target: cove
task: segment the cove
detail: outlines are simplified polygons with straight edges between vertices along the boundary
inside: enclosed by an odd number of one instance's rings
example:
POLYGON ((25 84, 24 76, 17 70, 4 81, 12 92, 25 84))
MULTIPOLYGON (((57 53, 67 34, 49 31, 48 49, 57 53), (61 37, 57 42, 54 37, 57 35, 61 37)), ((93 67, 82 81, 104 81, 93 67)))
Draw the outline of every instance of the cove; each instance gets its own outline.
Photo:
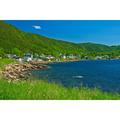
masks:
POLYGON ((85 61, 71 62, 55 63, 49 64, 49 68, 44 70, 34 71, 32 71, 32 75, 40 79, 41 80, 47 80, 50 82, 54 82, 60 84, 61 84, 66 87, 78 87, 82 86, 92 88, 98 88, 104 91, 111 92, 120 92, 120 60, 87 60, 85 61))

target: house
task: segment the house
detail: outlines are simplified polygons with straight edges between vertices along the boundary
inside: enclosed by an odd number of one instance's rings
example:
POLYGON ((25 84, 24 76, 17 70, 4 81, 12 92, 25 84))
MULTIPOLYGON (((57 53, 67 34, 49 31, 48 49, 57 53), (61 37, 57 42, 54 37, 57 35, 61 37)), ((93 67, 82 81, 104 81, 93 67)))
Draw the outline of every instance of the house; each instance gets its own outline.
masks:
POLYGON ((48 61, 48 57, 47 59, 46 55, 43 54, 39 56, 39 60, 42 61, 48 61))
POLYGON ((104 57, 100 56, 96 56, 95 58, 96 60, 100 60, 104 57))
POLYGON ((29 62, 33 60, 33 55, 29 53, 28 53, 24 55, 24 61, 29 62))
POLYGON ((12 58, 17 60, 17 59, 21 58, 20 57, 14 54, 13 56, 12 54, 12 58))
POLYGON ((46 58, 49 60, 47 61, 51 61, 51 60, 55 59, 52 55, 48 55, 46 58))
POLYGON ((70 56, 66 56, 70 59, 75 59, 77 57, 72 54, 68 55, 70 56))
POLYGON ((102 56, 96 56, 95 59, 98 60, 106 60, 110 59, 109 55, 104 55, 102 56))
POLYGON ((110 56, 108 55, 104 55, 103 58, 106 59, 110 59, 110 56))
POLYGON ((33 58, 33 61, 39 62, 44 61, 42 59, 38 57, 39 58, 33 58))
POLYGON ((23 59, 21 58, 17 58, 19 59, 15 59, 20 63, 23 63, 23 59))
POLYGON ((65 56, 67 55, 65 55, 60 56, 64 59, 68 58, 65 56))
POLYGON ((39 62, 43 61, 43 60, 39 58, 37 61, 39 62))
POLYGON ((56 58, 55 61, 59 62, 62 61, 58 58, 56 58))
POLYGON ((6 57, 9 58, 18 59, 18 56, 14 54, 6 54, 6 57))

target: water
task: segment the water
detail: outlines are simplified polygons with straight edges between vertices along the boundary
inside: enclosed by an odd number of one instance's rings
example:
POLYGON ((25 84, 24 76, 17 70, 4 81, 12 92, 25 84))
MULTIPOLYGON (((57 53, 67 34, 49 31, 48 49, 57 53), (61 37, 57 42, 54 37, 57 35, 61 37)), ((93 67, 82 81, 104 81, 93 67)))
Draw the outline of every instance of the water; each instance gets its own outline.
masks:
POLYGON ((46 80, 64 85, 66 87, 80 87, 81 85, 86 87, 93 88, 97 87, 98 88, 103 90, 104 91, 116 92, 120 92, 120 60, 104 60, 90 61, 91 60, 87 61, 72 62, 64 63, 54 63, 49 65, 50 67, 49 69, 37 71, 32 71, 32 74, 37 77, 41 79, 46 80))

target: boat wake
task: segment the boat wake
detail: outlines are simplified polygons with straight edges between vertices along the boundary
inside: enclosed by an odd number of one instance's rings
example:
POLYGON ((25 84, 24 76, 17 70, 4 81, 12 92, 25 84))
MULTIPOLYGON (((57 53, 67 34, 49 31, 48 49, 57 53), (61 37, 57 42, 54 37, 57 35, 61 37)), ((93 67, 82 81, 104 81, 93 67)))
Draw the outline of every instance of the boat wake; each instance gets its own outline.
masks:
POLYGON ((83 76, 73 76, 73 78, 79 79, 83 78, 83 76))

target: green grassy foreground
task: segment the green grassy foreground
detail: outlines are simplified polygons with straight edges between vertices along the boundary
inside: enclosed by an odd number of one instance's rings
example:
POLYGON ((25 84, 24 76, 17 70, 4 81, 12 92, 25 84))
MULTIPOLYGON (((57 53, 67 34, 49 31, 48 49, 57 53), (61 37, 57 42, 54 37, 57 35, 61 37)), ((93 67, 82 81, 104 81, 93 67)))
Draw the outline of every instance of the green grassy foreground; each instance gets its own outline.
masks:
POLYGON ((120 99, 120 95, 118 94, 106 93, 101 91, 97 89, 92 89, 86 88, 80 87, 82 88, 66 88, 62 86, 54 84, 55 83, 49 83, 41 80, 23 81, 14 83, 12 82, 8 83, 8 81, 6 80, 0 80, 0 99, 4 100, 2 99, 9 100, 7 99, 15 100, 19 100, 17 99, 24 100, 99 100, 112 99, 117 100, 115 99, 120 99))
MULTIPOLYGON (((60 85, 54 83, 50 83, 46 81, 38 80, 32 80, 22 81, 14 82, 10 82, 1 76, 0 79, 0 100, 115 100, 120 99, 120 94, 116 93, 110 93, 102 92, 101 90, 97 89, 91 89, 82 87, 78 88, 66 88, 60 85)), ((4 68, 4 66, 10 63, 14 63, 15 61, 8 59, 0 59, 0 70, 4 68)))

